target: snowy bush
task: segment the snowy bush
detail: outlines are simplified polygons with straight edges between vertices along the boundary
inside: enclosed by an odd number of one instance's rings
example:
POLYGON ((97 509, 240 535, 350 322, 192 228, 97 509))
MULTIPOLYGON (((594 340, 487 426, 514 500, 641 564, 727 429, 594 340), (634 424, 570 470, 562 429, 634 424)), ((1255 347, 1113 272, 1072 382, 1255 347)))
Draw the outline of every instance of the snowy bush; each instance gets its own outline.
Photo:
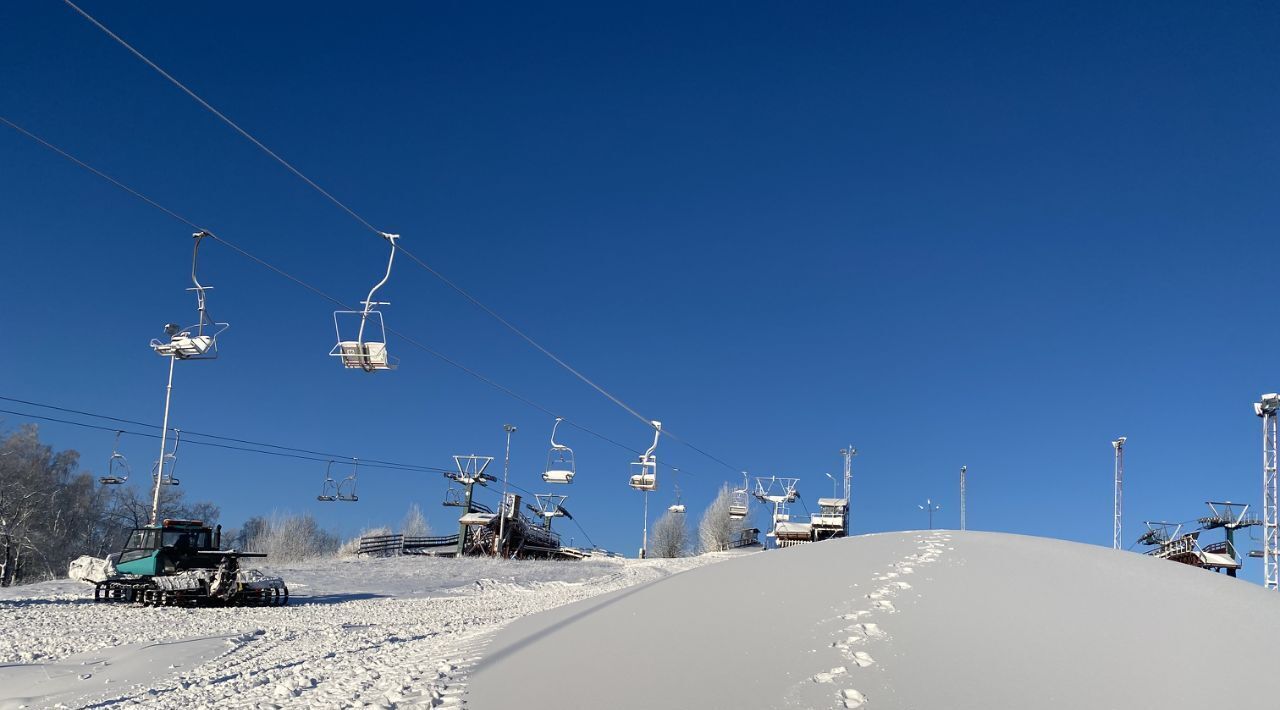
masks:
POLYGON ((655 524, 651 533, 651 545, 647 556, 661 558, 683 557, 687 552, 689 541, 689 533, 684 513, 668 511, 655 524))
POLYGON ((297 515, 277 512, 272 514, 271 519, 255 518, 246 521, 244 528, 246 535, 245 548, 250 551, 267 553, 268 559, 275 563, 299 561, 336 554, 341 544, 336 535, 322 529, 311 514, 297 515))

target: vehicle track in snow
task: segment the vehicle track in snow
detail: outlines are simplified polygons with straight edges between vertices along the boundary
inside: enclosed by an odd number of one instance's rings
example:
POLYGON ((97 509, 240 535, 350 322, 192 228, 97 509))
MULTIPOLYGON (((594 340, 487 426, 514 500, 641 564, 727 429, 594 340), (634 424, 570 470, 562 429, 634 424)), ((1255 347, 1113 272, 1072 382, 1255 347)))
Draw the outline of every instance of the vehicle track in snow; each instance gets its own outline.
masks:
MULTIPOLYGON (((419 708, 464 706, 466 675, 496 631, 515 619, 608 592, 658 580, 678 572, 724 558, 712 557, 596 563, 597 569, 560 567, 580 579, 556 580, 556 567, 523 567, 538 572, 531 581, 516 574, 505 579, 479 578, 428 597, 378 596, 372 592, 301 597, 285 608, 149 608, 88 602, 89 592, 0 600, 0 663, 49 663, 96 648, 109 658, 112 648, 226 633, 230 638, 226 652, 189 669, 176 662, 162 677, 137 686, 126 678, 113 680, 109 661, 80 683, 79 705, 116 706, 138 704, 160 708, 215 706, 232 708, 353 707, 419 708)), ((344 572, 364 572, 361 587, 373 590, 382 560, 367 560, 344 572)), ((447 574, 452 560, 422 560, 436 570, 447 574)), ((401 568, 417 561, 397 560, 401 568)), ((489 570, 506 571, 500 562, 489 570)))

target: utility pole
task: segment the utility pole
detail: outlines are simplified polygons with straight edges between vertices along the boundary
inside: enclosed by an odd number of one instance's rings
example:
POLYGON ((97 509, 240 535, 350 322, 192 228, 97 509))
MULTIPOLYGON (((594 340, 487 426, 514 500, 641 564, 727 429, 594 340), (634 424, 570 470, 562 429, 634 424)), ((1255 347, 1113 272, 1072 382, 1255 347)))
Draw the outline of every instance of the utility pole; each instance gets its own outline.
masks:
POLYGON ((506 451, 504 459, 504 470, 502 499, 500 512, 499 531, 498 537, 495 543, 495 554, 501 557, 505 556, 505 540, 504 536, 505 530, 505 522, 507 515, 508 485, 511 435, 518 429, 513 425, 504 423, 503 428, 506 435, 506 451))
POLYGON ((1272 590, 1280 590, 1280 533, 1277 508, 1280 498, 1277 488, 1277 412, 1280 408, 1280 393, 1263 394, 1258 402, 1254 404, 1255 413, 1263 420, 1263 547, 1265 588, 1272 590))
POLYGON ((1111 442, 1115 451, 1114 476, 1114 499, 1113 522, 1113 549, 1118 550, 1123 549, 1122 518, 1123 459, 1124 448, 1127 438, 1123 436, 1111 442))
POLYGON ((927 511, 929 520, 929 529, 933 531, 933 514, 941 509, 940 505, 932 503, 931 499, 927 499, 926 504, 917 506, 923 511, 927 511))
POLYGON ((960 529, 963 531, 967 529, 966 524, 966 481, 967 465, 962 465, 960 471, 960 529))

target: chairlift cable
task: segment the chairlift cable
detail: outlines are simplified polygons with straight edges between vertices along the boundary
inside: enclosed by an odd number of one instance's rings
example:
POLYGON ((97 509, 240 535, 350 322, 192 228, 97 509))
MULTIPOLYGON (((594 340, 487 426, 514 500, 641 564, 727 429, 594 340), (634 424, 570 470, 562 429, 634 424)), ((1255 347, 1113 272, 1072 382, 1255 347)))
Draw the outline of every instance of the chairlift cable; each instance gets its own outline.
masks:
POLYGON ((381 236, 385 236, 384 232, 376 228, 352 209, 340 201, 241 127, 194 92, 92 16, 69 0, 64 0, 65 3, 122 46, 173 84, 206 109, 236 131, 359 222, 371 231, 381 236))
MULTIPOLYGON (((347 213, 374 234, 386 238, 391 236, 374 226, 367 220, 323 188, 181 82, 70 0, 64 0, 65 3, 199 104, 296 176, 347 213)), ((648 426, 651 420, 571 366, 463 288, 402 246, 393 242, 394 247, 431 274, 482 310, 578 379, 648 426)), ((668 432, 671 438, 736 473, 740 469, 668 432)))
MULTIPOLYGON (((0 115, 0 121, 16 131, 67 160, 186 225, 205 233, 215 241, 226 246, 242 256, 285 278, 340 307, 350 309, 346 303, 311 284, 252 253, 206 227, 200 225, 117 179, 80 159, 36 134, 0 115)), ((399 330, 387 328, 388 332, 512 398, 553 417, 560 416, 552 410, 524 396, 436 350, 399 330)), ((567 418, 563 422, 603 441, 639 456, 640 451, 567 418)), ((725 466, 729 465, 674 435, 664 430, 672 438, 725 466)), ((672 465, 660 462, 661 467, 672 465)), ((691 475, 692 471, 683 470, 691 475)))

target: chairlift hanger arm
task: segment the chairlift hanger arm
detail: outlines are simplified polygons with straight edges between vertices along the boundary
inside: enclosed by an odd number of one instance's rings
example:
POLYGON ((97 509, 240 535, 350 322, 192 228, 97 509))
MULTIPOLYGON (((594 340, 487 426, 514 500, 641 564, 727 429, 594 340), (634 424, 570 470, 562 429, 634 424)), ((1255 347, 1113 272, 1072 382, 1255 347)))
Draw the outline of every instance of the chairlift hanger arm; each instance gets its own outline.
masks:
POLYGON ((397 249, 396 242, 400 235, 383 233, 383 237, 390 243, 391 248, 386 271, 383 277, 370 291, 364 302, 365 308, 365 315, 378 303, 374 301, 374 296, 378 290, 386 284, 390 277, 395 256, 397 249))

